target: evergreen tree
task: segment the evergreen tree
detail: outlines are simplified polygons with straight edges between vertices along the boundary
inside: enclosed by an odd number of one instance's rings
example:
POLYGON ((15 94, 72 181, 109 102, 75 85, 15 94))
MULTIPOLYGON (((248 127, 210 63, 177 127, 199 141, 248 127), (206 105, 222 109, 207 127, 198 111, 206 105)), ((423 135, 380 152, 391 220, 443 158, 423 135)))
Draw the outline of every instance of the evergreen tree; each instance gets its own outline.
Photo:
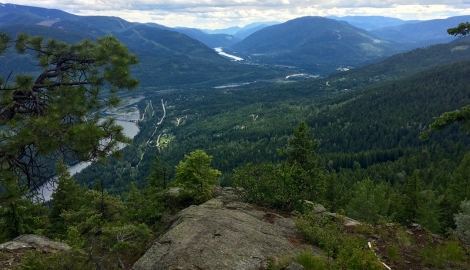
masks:
POLYGON ((184 196, 192 200, 196 203, 201 203, 206 201, 212 197, 213 189, 216 183, 217 177, 221 175, 221 172, 210 167, 210 164, 212 160, 212 156, 207 155, 203 150, 196 150, 185 156, 185 160, 180 162, 175 168, 176 175, 174 181, 178 184, 184 187, 183 196, 184 196))
POLYGON ((287 149, 285 152, 288 156, 287 161, 291 164, 295 163, 301 166, 302 169, 306 171, 312 171, 317 169, 318 159, 314 150, 314 148, 318 147, 319 143, 318 141, 314 143, 314 135, 309 132, 308 125, 304 122, 300 122, 298 126, 294 129, 294 133, 293 138, 289 140, 287 149))
POLYGON ((31 53, 36 55, 38 71, 36 77, 17 73, 14 78, 0 79, 0 126, 2 130, 2 146, 0 150, 0 170, 14 172, 19 179, 26 179, 29 187, 35 186, 37 180, 51 176, 50 164, 55 162, 60 157, 64 159, 71 158, 82 161, 102 159, 111 154, 116 154, 120 143, 130 141, 123 133, 123 128, 115 123, 113 119, 100 120, 98 114, 90 114, 91 111, 99 110, 106 106, 118 106, 117 92, 122 89, 133 89, 137 87, 138 81, 130 76, 129 68, 137 62, 137 57, 129 53, 127 48, 112 36, 99 38, 96 43, 86 40, 72 45, 52 39, 44 41, 42 37, 32 37, 20 33, 14 41, 7 35, 0 33, 0 53, 4 53, 12 42, 18 54, 31 53), (103 95, 105 89, 107 96, 103 95))
POLYGON ((161 216, 164 210, 164 197, 163 190, 154 188, 151 186, 146 187, 143 192, 136 188, 132 182, 131 184, 131 188, 125 200, 125 205, 127 209, 125 213, 126 219, 130 222, 144 223, 150 225, 148 226, 153 226, 161 216))
POLYGON ((62 214, 68 211, 78 211, 82 205, 82 195, 84 192, 71 176, 63 163, 59 163, 56 168, 57 179, 55 180, 57 185, 51 197, 52 201, 52 208, 49 217, 51 225, 48 231, 56 237, 63 239, 66 237, 68 229, 62 214))
POLYGON ((407 178, 405 185, 404 198, 404 209, 403 216, 404 216, 403 220, 410 222, 415 222, 417 217, 417 213, 420 205, 420 193, 422 189, 420 180, 419 175, 419 170, 415 170, 412 175, 412 176, 407 178))
POLYGON ((461 201, 465 200, 466 198, 470 198, 470 153, 466 153, 464 157, 457 168, 453 177, 452 183, 453 184, 449 186, 452 190, 453 197, 458 200, 461 201))
POLYGON ((469 198, 470 198, 470 153, 466 153, 464 157, 457 168, 452 176, 448 177, 448 181, 443 200, 442 201, 440 207, 444 224, 448 227, 455 228, 454 220, 454 216, 459 210, 461 202, 469 198))
POLYGON ((330 211, 335 212, 339 210, 343 207, 344 207, 344 190, 343 186, 339 181, 336 173, 334 171, 332 172, 326 176, 327 182, 327 186, 325 196, 326 207, 329 207, 330 211))
POLYGON ((39 199, 34 194, 29 192, 29 189, 25 186, 18 185, 13 174, 7 173, 3 173, 2 178, 5 184, 5 188, 4 192, 0 193, 0 242, 8 241, 22 234, 31 233, 38 233, 45 227, 47 214, 46 209, 41 204, 39 199))
POLYGON ((155 155, 154 161, 151 168, 151 172, 147 178, 147 182, 149 187, 153 187, 155 189, 166 189, 167 185, 167 180, 166 182, 167 174, 166 168, 162 167, 161 163, 157 155, 155 155))
POLYGON ((390 203, 389 200, 385 194, 387 194, 387 185, 383 183, 377 185, 368 178, 356 183, 352 186, 352 198, 346 208, 347 215, 351 217, 369 222, 376 222, 387 217, 390 203))
POLYGON ((470 245, 470 201, 466 200, 465 200, 461 202, 460 208, 460 212, 456 214, 455 215, 454 220, 455 218, 456 230, 456 235, 463 241, 468 245, 470 245))
POLYGON ((437 196, 436 193, 432 190, 427 189, 420 192, 419 195, 419 206, 417 210, 416 215, 415 221, 427 229, 433 232, 438 232, 442 228, 441 213, 439 208, 439 204, 440 204, 443 198, 442 196, 437 196))
POLYGON ((460 23, 457 27, 447 29, 448 34, 456 36, 465 36, 469 34, 470 34, 470 23, 468 22, 464 23, 460 23))
POLYGON ((326 190, 326 183, 324 173, 318 166, 318 159, 314 148, 319 146, 319 142, 313 142, 314 135, 308 131, 308 125, 304 122, 300 122, 298 126, 294 130, 293 138, 289 140, 287 149, 282 152, 288 154, 287 162, 291 167, 294 193, 301 194, 300 198, 316 201, 314 202, 324 203, 324 198, 326 190))

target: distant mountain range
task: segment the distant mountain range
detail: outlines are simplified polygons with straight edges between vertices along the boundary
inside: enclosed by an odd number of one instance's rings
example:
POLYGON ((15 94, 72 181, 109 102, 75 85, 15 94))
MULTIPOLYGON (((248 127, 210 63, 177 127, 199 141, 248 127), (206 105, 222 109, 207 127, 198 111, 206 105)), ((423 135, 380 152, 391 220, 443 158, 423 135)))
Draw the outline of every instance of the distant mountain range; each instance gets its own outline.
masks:
POLYGON ((345 16, 341 17, 335 16, 329 16, 327 17, 336 20, 345 21, 356 27, 364 29, 369 31, 372 30, 385 27, 394 26, 411 23, 420 22, 415 20, 408 20, 410 21, 402 20, 397 18, 393 18, 381 16, 345 16))
POLYGON ((470 20, 470 16, 453 17, 441 20, 419 21, 408 21, 380 16, 352 16, 327 18, 321 17, 302 17, 282 23, 274 22, 260 22, 241 27, 213 30, 204 30, 192 28, 172 28, 153 23, 144 24, 129 22, 117 17, 95 16, 77 16, 59 10, 9 4, 1 4, 0 9, 0 29, 12 35, 22 31, 35 35, 57 38, 69 42, 75 42, 84 38, 93 38, 113 34, 140 56, 141 62, 145 67, 136 69, 135 73, 139 75, 143 86, 153 86, 188 85, 206 82, 217 84, 229 78, 233 80, 251 80, 282 75, 290 72, 299 71, 325 76, 340 70, 345 70, 382 60, 394 54, 404 52, 419 47, 448 42, 456 38, 446 34, 446 29, 455 26, 459 23, 470 20), (217 54, 212 48, 223 47, 225 52, 244 58, 247 65, 236 64, 217 54))
POLYGON ((241 40, 261 29, 272 25, 278 24, 281 22, 272 21, 270 22, 258 22, 249 24, 243 27, 238 27, 238 26, 226 28, 227 29, 218 29, 214 30, 204 29, 203 31, 209 34, 227 34, 232 35, 237 38, 241 40))
POLYGON ((391 40, 402 43, 414 44, 414 47, 420 47, 440 43, 446 43, 456 38, 448 35, 446 30, 449 28, 455 27, 460 23, 470 21, 470 15, 468 16, 458 16, 445 19, 438 19, 398 25, 375 29, 370 31, 372 34, 384 39, 391 40))
MULTIPOLYGON (((74 43, 86 38, 91 39, 107 35, 113 35, 129 47, 131 51, 139 56, 140 62, 132 71, 140 81, 143 88, 155 88, 185 86, 210 85, 214 86, 235 81, 251 81, 257 79, 270 79, 281 76, 285 76, 285 72, 281 72, 263 67, 248 65, 241 65, 230 61, 199 41, 179 32, 174 29, 165 27, 158 28, 139 23, 132 23, 116 17, 96 16, 77 16, 58 10, 40 8, 9 4, 2 4, 0 8, 0 30, 12 36, 24 31, 31 35, 40 35, 46 38, 53 38, 70 43, 74 43)), ((12 54, 2 61, 0 68, 0 76, 6 76, 11 70, 15 72, 34 72, 34 68, 31 64, 34 60, 32 55, 26 55, 19 58, 12 54)))

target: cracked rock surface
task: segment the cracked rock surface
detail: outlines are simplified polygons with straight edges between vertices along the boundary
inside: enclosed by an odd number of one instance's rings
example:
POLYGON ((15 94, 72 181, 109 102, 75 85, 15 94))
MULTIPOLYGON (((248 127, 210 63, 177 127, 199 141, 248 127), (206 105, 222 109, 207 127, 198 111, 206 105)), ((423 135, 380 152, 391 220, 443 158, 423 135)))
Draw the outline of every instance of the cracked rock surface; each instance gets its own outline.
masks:
POLYGON ((230 189, 224 189, 218 197, 198 206, 191 206, 178 213, 173 219, 169 228, 135 264, 132 269, 137 270, 154 269, 259 269, 265 264, 268 257, 277 257, 294 252, 302 242, 300 234, 294 227, 294 221, 275 212, 263 209, 246 203, 240 202, 230 189))

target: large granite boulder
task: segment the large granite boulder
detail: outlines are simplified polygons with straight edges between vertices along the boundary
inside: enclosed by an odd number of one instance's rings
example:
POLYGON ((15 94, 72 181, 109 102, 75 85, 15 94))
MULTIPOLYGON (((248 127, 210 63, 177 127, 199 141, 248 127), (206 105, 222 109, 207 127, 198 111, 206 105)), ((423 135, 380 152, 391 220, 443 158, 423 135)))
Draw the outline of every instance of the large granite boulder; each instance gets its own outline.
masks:
POLYGON ((269 257, 279 257, 295 252, 303 242, 299 232, 295 228, 293 220, 278 213, 241 202, 230 190, 224 189, 224 194, 199 206, 192 206, 183 210, 174 217, 169 228, 135 264, 132 269, 136 270, 159 269, 259 269, 264 265, 269 257))

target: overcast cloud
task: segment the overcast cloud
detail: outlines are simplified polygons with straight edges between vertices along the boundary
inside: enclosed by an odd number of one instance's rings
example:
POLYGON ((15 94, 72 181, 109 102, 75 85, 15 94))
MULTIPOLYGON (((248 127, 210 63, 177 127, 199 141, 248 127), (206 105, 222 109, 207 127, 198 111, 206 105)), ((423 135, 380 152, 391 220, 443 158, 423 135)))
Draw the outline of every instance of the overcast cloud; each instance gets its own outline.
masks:
POLYGON ((303 16, 317 16, 378 15, 410 20, 414 19, 425 20, 464 15, 470 15, 470 0, 366 0, 350 1, 328 0, 139 0, 133 1, 113 0, 15 0, 8 3, 60 9, 78 15, 95 15, 116 16, 132 22, 152 22, 171 27, 181 26, 197 28, 217 29, 233 26, 243 26, 252 22, 273 21, 284 21, 303 16))

